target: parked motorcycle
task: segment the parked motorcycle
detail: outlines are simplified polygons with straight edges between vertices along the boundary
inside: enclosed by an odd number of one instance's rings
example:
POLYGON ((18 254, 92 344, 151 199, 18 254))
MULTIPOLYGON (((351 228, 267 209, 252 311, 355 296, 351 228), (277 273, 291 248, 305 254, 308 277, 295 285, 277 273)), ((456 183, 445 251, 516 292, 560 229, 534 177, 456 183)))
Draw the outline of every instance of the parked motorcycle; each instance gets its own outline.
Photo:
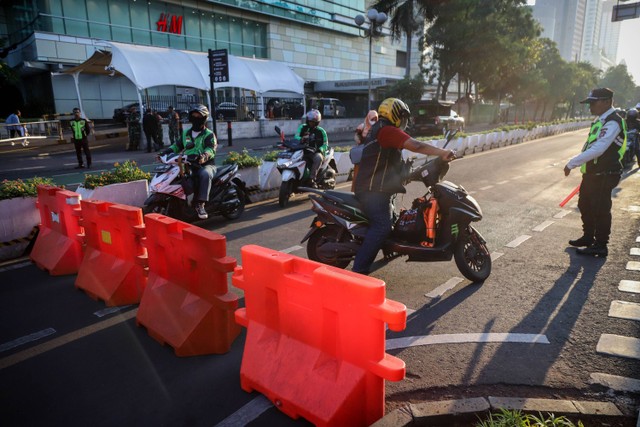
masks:
MULTIPOLYGON (((166 154, 159 157, 161 163, 154 168, 154 174, 149 185, 151 194, 144 203, 143 213, 158 213, 188 222, 192 222, 198 219, 194 206, 195 182, 193 173, 199 166, 196 155, 185 155, 184 150, 177 154, 173 153, 166 154)), ((205 205, 205 209, 210 216, 221 215, 228 219, 238 219, 244 210, 246 199, 246 184, 241 180, 237 164, 218 167, 213 178, 208 201, 205 205)), ((194 144, 190 143, 185 149, 192 148, 194 144)))
MULTIPOLYGON (((278 154, 276 166, 281 175, 282 182, 279 192, 279 206, 283 208, 287 205, 290 198, 293 193, 301 193, 305 191, 304 188, 311 185, 310 168, 305 159, 305 154, 311 157, 315 153, 315 149, 295 140, 286 140, 283 133, 277 125, 274 130, 281 136, 281 143, 280 147, 285 149, 278 154)), ((334 157, 334 148, 329 148, 325 155, 318 172, 318 180, 317 184, 319 189, 335 189, 337 168, 334 157)))
MULTIPOLYGON (((401 211, 394 223, 392 235, 384 242, 383 253, 388 260, 401 256, 408 256, 408 261, 426 262, 455 260, 456 265, 464 277, 474 282, 483 282, 491 273, 491 257, 485 240, 470 223, 482 220, 482 211, 476 200, 461 186, 442 180, 449 168, 449 164, 438 157, 410 170, 407 181, 421 181, 427 188, 425 195, 414 200, 411 209, 401 211)), ((304 189, 311 192, 312 210, 317 214, 301 243, 307 242, 307 254, 309 259, 345 269, 362 245, 369 221, 358 200, 353 193, 304 189)), ((447 143, 452 139, 456 132, 448 132, 447 143)))
POLYGON ((640 167, 640 156, 638 156, 639 151, 638 150, 640 142, 639 140, 638 129, 630 129, 627 134, 627 148, 623 156, 622 162, 625 169, 632 167, 636 159, 640 167))

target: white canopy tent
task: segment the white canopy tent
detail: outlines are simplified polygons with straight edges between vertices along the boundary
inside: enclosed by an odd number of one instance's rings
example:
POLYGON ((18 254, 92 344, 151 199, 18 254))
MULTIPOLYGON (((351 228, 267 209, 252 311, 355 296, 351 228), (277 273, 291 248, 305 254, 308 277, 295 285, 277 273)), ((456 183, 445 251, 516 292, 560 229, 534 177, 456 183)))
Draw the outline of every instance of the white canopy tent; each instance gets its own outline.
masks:
MULTIPOLYGON (((151 87, 165 85, 175 85, 191 87, 209 91, 210 85, 208 53, 192 52, 173 49, 126 44, 114 42, 107 42, 112 56, 109 69, 121 73, 131 80, 138 89, 138 96, 141 104, 140 91, 151 87)), ((215 82, 214 88, 237 87, 255 91, 261 99, 260 118, 264 117, 263 93, 271 91, 284 91, 296 93, 304 96, 304 80, 285 65, 274 61, 245 58, 229 55, 229 82, 215 82)))

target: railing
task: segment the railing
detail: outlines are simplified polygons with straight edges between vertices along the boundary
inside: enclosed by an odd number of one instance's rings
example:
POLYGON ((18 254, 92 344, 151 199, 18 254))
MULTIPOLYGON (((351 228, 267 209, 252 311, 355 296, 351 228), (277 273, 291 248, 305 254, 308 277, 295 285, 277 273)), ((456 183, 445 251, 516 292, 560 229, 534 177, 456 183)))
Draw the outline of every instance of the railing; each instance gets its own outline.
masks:
POLYGON ((62 125, 60 120, 42 120, 15 124, 10 124, 0 123, 0 143, 10 142, 13 146, 16 142, 20 142, 23 146, 27 146, 30 140, 55 137, 62 141, 63 137, 63 132, 62 125), (16 128, 17 126, 18 136, 11 137, 11 130, 16 128))

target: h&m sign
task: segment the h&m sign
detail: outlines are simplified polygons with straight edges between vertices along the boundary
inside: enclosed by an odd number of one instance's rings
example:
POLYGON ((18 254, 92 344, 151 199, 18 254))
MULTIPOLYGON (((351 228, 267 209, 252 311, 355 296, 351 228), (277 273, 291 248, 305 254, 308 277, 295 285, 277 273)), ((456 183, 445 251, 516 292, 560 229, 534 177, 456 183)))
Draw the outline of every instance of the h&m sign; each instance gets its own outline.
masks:
POLYGON ((157 31, 163 32, 167 32, 175 34, 181 34, 182 30, 183 17, 181 16, 171 15, 167 13, 161 13, 159 19, 156 23, 157 27, 157 31))

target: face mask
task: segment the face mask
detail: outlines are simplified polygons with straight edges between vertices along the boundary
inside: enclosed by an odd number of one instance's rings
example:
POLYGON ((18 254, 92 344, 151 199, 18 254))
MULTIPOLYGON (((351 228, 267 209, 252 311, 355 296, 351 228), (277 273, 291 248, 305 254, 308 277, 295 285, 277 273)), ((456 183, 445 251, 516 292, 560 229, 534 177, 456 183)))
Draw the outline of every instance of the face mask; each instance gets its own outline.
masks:
POLYGON ((190 121, 195 129, 201 129, 203 128, 206 121, 206 118, 204 117, 199 117, 197 118, 192 116, 189 121, 190 121))

